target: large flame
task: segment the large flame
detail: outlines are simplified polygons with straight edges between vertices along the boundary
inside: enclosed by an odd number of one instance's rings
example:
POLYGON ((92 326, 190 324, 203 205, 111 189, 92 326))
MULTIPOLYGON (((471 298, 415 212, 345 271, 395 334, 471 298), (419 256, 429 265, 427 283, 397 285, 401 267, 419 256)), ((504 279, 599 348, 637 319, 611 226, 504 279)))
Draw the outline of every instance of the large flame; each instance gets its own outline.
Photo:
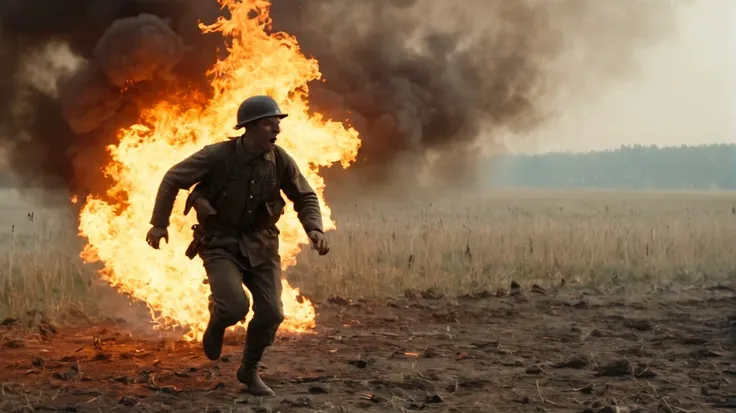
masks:
MULTIPOLYGON (((109 198, 122 201, 107 202, 97 198, 88 198, 80 214, 80 233, 89 240, 81 256, 88 262, 101 261, 104 265, 101 275, 119 290, 147 303, 158 328, 183 327, 185 340, 200 340, 209 316, 207 305, 209 287, 202 283, 204 272, 200 259, 188 260, 183 253, 191 238, 191 226, 196 220, 194 214, 185 217, 181 214, 186 193, 179 193, 169 229, 170 244, 163 244, 162 250, 153 250, 145 242, 151 211, 159 183, 168 168, 205 145, 226 139, 233 134, 234 115, 243 99, 255 94, 270 94, 290 116, 282 122, 282 135, 279 142, 295 159, 308 180, 318 193, 326 230, 336 229, 323 198, 324 182, 317 172, 318 168, 340 161, 345 168, 355 159, 360 143, 358 133, 353 129, 308 113, 308 82, 321 78, 317 61, 304 57, 295 38, 285 33, 270 33, 269 0, 219 0, 221 6, 230 10, 230 19, 222 18, 210 25, 199 24, 203 32, 221 32, 231 39, 228 57, 216 63, 210 72, 214 97, 206 102, 194 95, 178 96, 145 112, 140 123, 119 133, 119 144, 109 147, 113 160, 104 171, 116 182, 108 192, 109 198)), ((313 305, 283 279, 285 320, 281 330, 300 332, 311 330, 316 324, 313 305)), ((284 269, 295 264, 295 257, 308 240, 290 202, 278 225, 281 232, 280 249, 284 269)))

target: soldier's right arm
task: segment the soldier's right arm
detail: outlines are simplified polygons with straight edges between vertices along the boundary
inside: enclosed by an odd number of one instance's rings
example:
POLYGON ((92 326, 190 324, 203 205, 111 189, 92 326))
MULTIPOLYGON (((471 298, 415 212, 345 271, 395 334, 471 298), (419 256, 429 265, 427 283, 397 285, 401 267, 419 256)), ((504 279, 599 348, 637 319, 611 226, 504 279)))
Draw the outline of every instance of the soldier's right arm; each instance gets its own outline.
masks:
POLYGON ((154 206, 150 223, 153 227, 160 228, 167 228, 169 225, 169 220, 178 191, 190 188, 204 179, 210 171, 211 160, 212 152, 209 147, 205 147, 178 163, 169 169, 164 176, 159 187, 154 206))

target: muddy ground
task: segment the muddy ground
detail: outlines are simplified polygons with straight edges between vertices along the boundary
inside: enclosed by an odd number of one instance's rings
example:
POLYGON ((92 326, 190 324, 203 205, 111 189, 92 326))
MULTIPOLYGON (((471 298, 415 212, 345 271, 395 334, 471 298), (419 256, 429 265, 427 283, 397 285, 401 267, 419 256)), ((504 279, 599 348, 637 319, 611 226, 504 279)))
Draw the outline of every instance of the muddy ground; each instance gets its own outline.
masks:
POLYGON ((278 395, 272 398, 249 397, 235 378, 242 343, 237 336, 229 336, 221 361, 207 361, 198 345, 160 339, 124 323, 62 328, 40 322, 35 334, 21 333, 18 323, 8 319, 2 329, 0 411, 131 412, 400 412, 419 410, 435 412, 723 412, 736 410, 736 360, 733 353, 736 323, 736 292, 731 285, 682 291, 614 296, 565 288, 553 292, 529 288, 455 299, 439 298, 427 292, 393 300, 351 302, 337 298, 318 306, 318 327, 314 335, 281 336, 265 357, 262 374, 278 395))

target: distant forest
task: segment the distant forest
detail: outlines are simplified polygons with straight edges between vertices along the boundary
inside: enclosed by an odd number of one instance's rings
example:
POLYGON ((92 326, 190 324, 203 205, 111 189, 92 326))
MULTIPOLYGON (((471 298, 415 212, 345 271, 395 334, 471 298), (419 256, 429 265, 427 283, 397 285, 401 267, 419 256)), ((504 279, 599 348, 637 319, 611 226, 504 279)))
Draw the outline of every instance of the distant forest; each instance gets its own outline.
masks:
MULTIPOLYGON (((482 167, 484 185, 510 187, 573 188, 577 187, 621 189, 713 189, 736 190, 736 145, 717 145, 687 146, 678 147, 626 146, 613 150, 583 153, 551 153, 536 155, 501 155, 488 158, 482 167)), ((13 187, 13 180, 10 174, 0 170, 0 188, 13 187)))
POLYGON ((484 167, 484 174, 490 179, 484 182, 492 186, 519 187, 574 188, 669 189, 712 189, 731 190, 736 189, 736 145, 730 144, 671 147, 643 146, 623 146, 619 149, 584 153, 549 153, 537 155, 502 155, 489 158, 484 167))

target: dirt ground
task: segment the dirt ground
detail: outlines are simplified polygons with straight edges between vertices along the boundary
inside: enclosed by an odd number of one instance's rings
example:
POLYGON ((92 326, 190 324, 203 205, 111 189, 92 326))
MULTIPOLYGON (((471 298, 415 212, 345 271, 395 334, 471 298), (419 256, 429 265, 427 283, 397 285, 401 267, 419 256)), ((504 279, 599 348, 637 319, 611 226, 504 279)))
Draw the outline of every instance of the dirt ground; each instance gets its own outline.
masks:
POLYGON ((162 340, 123 323, 64 329, 40 322, 34 335, 21 334, 17 321, 5 320, 2 330, 0 411, 131 412, 402 412, 417 410, 440 412, 726 412, 736 408, 736 359, 733 352, 736 327, 736 290, 730 286, 619 296, 565 288, 550 292, 528 286, 471 297, 445 298, 426 292, 392 300, 351 302, 337 298, 318 306, 317 332, 298 336, 282 335, 265 357, 262 374, 278 395, 270 398, 248 396, 234 377, 240 358, 240 336, 230 334, 221 361, 209 362, 197 344, 162 340))

